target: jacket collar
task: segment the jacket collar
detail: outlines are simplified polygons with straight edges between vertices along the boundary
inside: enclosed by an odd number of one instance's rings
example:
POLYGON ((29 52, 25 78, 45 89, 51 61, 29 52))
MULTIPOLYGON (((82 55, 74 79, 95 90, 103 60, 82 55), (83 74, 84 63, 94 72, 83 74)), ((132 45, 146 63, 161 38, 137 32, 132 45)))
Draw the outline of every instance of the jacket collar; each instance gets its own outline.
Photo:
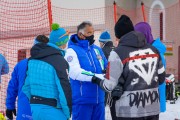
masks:
MULTIPOLYGON (((89 49, 90 45, 90 44, 88 40, 80 40, 77 34, 75 34, 71 36, 68 46, 72 45, 76 45, 81 47, 85 49, 89 49)), ((93 45, 93 44, 92 43, 92 45, 93 45)))
POLYGON ((56 49, 64 56, 65 56, 65 51, 60 48, 56 45, 51 43, 48 43, 47 45, 52 47, 56 49))

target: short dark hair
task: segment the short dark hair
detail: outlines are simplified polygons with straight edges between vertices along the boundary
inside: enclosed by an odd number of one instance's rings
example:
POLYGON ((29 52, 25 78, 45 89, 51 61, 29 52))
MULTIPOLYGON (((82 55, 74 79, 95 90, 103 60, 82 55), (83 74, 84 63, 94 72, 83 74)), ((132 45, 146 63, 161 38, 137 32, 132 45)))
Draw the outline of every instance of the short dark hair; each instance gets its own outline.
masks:
POLYGON ((88 24, 88 26, 92 26, 92 23, 89 21, 86 21, 82 22, 82 23, 78 25, 77 30, 77 34, 80 30, 84 29, 88 24))
POLYGON ((37 41, 43 43, 48 43, 49 42, 49 38, 44 35, 38 35, 36 38, 37 41))

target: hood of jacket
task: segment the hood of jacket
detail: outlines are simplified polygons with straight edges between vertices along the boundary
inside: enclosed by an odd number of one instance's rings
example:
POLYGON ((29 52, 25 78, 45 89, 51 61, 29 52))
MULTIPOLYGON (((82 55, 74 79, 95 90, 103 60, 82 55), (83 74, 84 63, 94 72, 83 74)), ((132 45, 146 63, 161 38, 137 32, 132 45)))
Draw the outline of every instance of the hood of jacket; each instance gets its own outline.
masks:
POLYGON ((133 32, 130 32, 122 37, 121 36, 120 43, 119 45, 131 47, 140 48, 144 47, 146 45, 146 41, 145 37, 142 33, 135 31, 131 31, 133 32))
POLYGON ((39 43, 37 44, 32 47, 30 52, 31 56, 32 59, 36 59, 45 57, 56 54, 60 54, 63 55, 58 51, 60 50, 55 49, 57 48, 52 47, 47 44, 43 43, 39 43))

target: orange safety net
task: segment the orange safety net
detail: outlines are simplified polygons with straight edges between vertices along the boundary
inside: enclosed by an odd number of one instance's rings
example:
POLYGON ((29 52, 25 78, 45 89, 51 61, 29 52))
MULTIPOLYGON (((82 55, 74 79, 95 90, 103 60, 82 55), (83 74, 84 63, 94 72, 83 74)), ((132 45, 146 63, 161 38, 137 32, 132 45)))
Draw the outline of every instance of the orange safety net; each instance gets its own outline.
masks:
POLYGON ((10 69, 9 74, 5 75, 3 75, 1 80, 2 82, 0 85, 1 86, 0 93, 0 111, 4 111, 5 109, 5 105, 6 91, 8 83, 8 82, 11 78, 11 75, 12 71, 18 60, 18 50, 23 49, 29 49, 33 44, 34 37, 39 34, 49 34, 49 26, 48 9, 47 0, 0 0, 0 30, 0 53, 4 55, 7 60, 9 64, 10 69))
MULTIPOLYGON (((60 24, 60 26, 70 30, 71 34, 76 33, 77 26, 80 22, 85 21, 90 21, 94 24, 96 44, 99 44, 98 39, 102 31, 107 30, 111 33, 113 41, 117 40, 114 35, 114 26, 115 22, 114 17, 115 14, 117 15, 117 20, 123 14, 129 15, 134 24, 144 21, 143 15, 142 11, 141 6, 135 9, 126 10, 126 9, 116 5, 116 9, 117 13, 114 13, 114 7, 113 5, 100 8, 88 9, 70 9, 57 7, 50 4, 50 0, 0 0, 0 17, 0 26, 0 53, 4 55, 8 61, 10 66, 10 71, 8 75, 2 76, 2 80, 0 94, 0 111, 5 111, 5 101, 7 85, 10 79, 10 75, 19 58, 18 57, 18 53, 26 53, 25 56, 28 57, 29 53, 28 54, 29 49, 33 44, 34 37, 40 34, 48 35, 50 31, 49 26, 52 22, 56 22, 60 24)), ((147 7, 144 2, 144 14, 146 15, 146 19, 152 27, 152 31, 154 38, 160 37, 161 36, 164 43, 169 47, 168 52, 174 54, 170 56, 166 56, 167 64, 167 72, 175 74, 177 79, 179 67, 178 69, 178 56, 180 53, 178 53, 178 48, 180 45, 180 26, 180 3, 175 4, 164 9, 156 7, 152 8, 147 7), (165 11, 163 14, 164 18, 160 21, 160 14, 165 11), (164 21, 162 24, 163 28, 159 27, 162 21, 164 21)))
MULTIPOLYGON (((62 8, 54 6, 52 6, 52 16, 53 22, 61 24, 60 25, 60 27, 64 27, 65 29, 70 30, 71 33, 76 33, 77 29, 77 25, 81 23, 83 21, 89 21, 93 23, 95 30, 95 34, 96 44, 100 44, 98 42, 98 38, 102 30, 108 29, 109 28, 105 26, 105 7, 103 8, 85 9, 72 9, 62 8)), ((114 19, 112 18, 111 18, 112 20, 114 19)))

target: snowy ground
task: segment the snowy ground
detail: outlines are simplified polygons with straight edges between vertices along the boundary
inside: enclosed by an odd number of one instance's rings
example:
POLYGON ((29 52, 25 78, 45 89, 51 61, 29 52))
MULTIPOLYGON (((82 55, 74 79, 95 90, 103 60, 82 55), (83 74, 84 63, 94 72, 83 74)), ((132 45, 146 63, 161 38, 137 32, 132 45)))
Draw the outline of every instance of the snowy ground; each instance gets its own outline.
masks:
MULTIPOLYGON (((161 113, 160 115, 160 119, 158 120, 173 120, 177 119, 175 120, 180 120, 180 97, 176 102, 175 104, 170 104, 169 100, 167 103, 167 111, 165 113, 161 113)), ((108 107, 106 107, 106 120, 112 120, 111 117, 110 112, 108 107)))
POLYGON ((160 120, 176 120, 174 119, 179 120, 180 120, 180 97, 176 102, 176 104, 169 104, 171 103, 167 102, 167 111, 165 113, 161 113, 160 116, 160 120))

